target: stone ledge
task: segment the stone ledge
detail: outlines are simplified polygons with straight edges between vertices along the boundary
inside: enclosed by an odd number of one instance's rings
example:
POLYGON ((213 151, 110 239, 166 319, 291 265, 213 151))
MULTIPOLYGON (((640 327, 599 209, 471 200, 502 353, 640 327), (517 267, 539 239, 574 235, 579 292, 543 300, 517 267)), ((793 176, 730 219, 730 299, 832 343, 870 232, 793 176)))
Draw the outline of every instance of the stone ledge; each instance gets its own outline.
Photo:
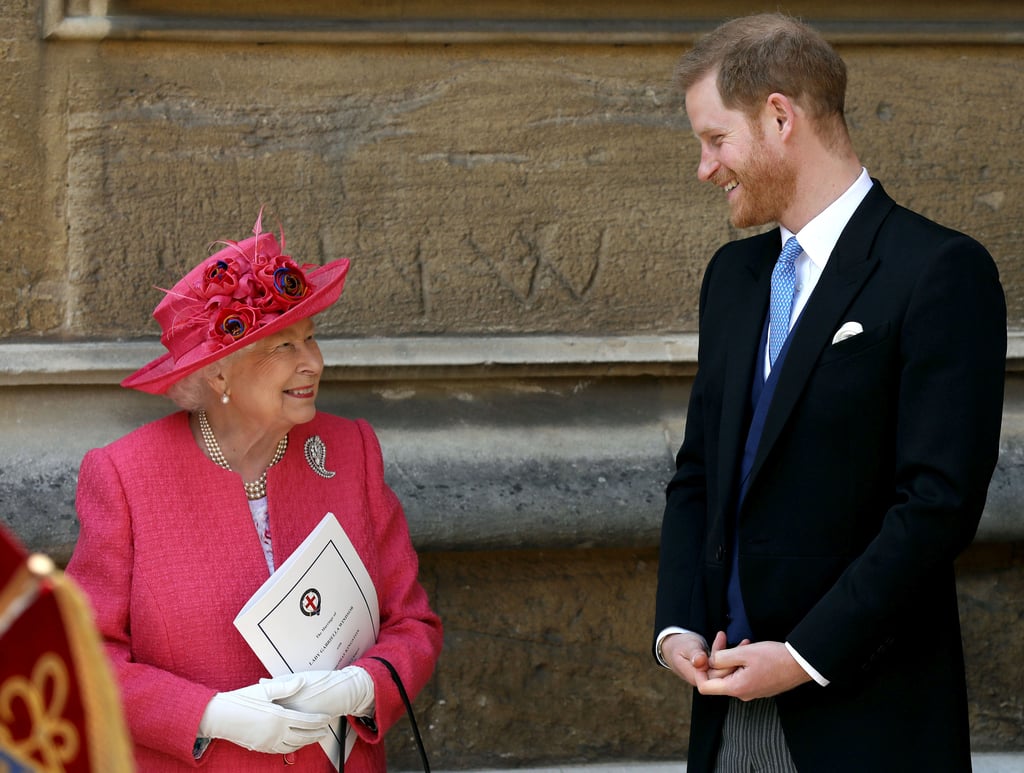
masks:
MULTIPOLYGON (((325 360, 325 377, 333 381, 358 381, 382 378, 421 379, 425 378, 507 376, 511 375, 556 377, 566 375, 692 375, 696 371, 698 338, 696 332, 659 335, 612 336, 452 336, 327 339, 319 341, 325 360)), ((71 343, 59 342, 0 343, 0 386, 43 384, 115 384, 145 363, 163 353, 164 349, 157 341, 108 341, 71 343)), ((1010 331, 1008 341, 1007 372, 1024 372, 1024 331, 1010 331)))
MULTIPOLYGON (((376 428, 384 451, 387 479, 404 505, 414 542, 421 551, 643 547, 657 545, 666 483, 673 471, 673 457, 681 437, 686 388, 666 389, 656 378, 628 392, 594 385, 580 387, 577 380, 548 391, 522 384, 523 394, 433 394, 427 389, 384 387, 370 394, 326 391, 321 407, 330 413, 366 417, 376 428)), ((106 443, 170 408, 168 403, 107 388, 80 396, 80 390, 28 388, 19 398, 17 409, 0 402, 7 442, 0 452, 0 519, 9 523, 29 547, 66 560, 77 536, 73 499, 78 466, 86 449, 106 443)), ((1012 416, 1004 429, 1001 451, 977 539, 983 542, 1008 542, 1024 539, 1019 507, 1024 489, 1024 430, 1012 416)))
MULTIPOLYGON (((696 370, 697 334, 637 336, 456 336, 341 339, 321 339, 320 344, 325 361, 325 378, 330 381, 358 381, 385 378, 417 379, 455 376, 459 378, 518 375, 558 376, 572 374, 690 375, 696 370)), ((0 343, 0 386, 43 384, 116 384, 131 372, 166 351, 157 341, 106 341, 73 343, 55 342, 0 343)))
MULTIPOLYGON (((332 340, 322 342, 329 373, 322 387, 320 408, 335 414, 369 419, 381 438, 389 480, 404 503, 416 545, 423 550, 470 550, 596 547, 647 547, 657 545, 665 484, 672 474, 674 454, 681 440, 687 396, 695 367, 696 335, 634 337, 499 337, 332 340)), ((77 535, 73 499, 81 455, 173 409, 170 402, 115 387, 121 378, 160 351, 156 343, 90 344, 0 344, 0 426, 6 441, 0 452, 0 518, 10 524, 29 547, 66 559, 77 535)), ((1001 543, 1024 539, 1024 524, 1018 514, 1024 488, 1024 400, 1015 381, 1008 391, 1000 456, 977 540, 1001 543)), ((1007 367, 1018 372, 1024 359, 1024 333, 1012 335, 1007 367)))

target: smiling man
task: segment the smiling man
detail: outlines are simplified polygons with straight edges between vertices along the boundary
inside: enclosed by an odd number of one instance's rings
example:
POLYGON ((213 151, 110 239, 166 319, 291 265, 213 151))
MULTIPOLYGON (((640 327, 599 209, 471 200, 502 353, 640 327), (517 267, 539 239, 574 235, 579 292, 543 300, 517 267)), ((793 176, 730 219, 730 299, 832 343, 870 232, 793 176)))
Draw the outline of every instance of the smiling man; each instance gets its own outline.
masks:
POLYGON ((689 773, 970 771, 965 679, 952 562, 975 535, 998 452, 1006 347, 1006 308, 995 265, 981 244, 898 206, 860 164, 843 118, 847 68, 820 34, 790 17, 770 14, 736 19, 712 31, 682 58, 677 73, 690 123, 701 145, 697 177, 722 189, 735 227, 778 225, 771 231, 722 246, 707 268, 701 293, 699 363, 663 520, 654 641, 655 657, 694 689, 688 769, 689 773))

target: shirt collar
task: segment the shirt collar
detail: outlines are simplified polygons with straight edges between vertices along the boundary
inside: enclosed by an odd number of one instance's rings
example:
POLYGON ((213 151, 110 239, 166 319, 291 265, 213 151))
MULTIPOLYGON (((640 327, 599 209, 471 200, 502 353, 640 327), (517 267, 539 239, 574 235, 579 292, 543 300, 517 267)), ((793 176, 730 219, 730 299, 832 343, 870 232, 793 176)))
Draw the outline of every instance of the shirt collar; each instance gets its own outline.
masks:
POLYGON ((848 189, 835 201, 810 221, 796 234, 780 224, 781 236, 781 243, 785 244, 790 237, 796 235, 803 250, 819 270, 824 268, 843 230, 874 183, 863 166, 860 175, 848 189))

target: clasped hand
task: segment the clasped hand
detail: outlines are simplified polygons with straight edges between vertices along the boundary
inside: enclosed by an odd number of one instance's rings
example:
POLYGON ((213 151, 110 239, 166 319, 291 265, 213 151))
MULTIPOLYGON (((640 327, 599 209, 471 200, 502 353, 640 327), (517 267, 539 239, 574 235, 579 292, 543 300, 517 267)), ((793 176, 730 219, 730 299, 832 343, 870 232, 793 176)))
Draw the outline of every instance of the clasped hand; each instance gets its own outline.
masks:
POLYGON ((207 706, 199 725, 199 737, 224 739, 250 750, 271 753, 288 753, 323 739, 331 730, 333 722, 341 715, 371 716, 374 709, 374 692, 372 679, 364 669, 352 665, 339 671, 314 671, 263 679, 257 684, 232 691, 217 693, 207 706))
MULTIPOLYGON (((286 696, 279 698, 276 702, 287 708, 305 712, 322 713, 335 717, 346 715, 365 717, 373 715, 375 703, 374 687, 372 679, 364 669, 357 666, 348 666, 338 671, 311 671, 294 674, 289 677, 300 680, 300 687, 286 696)), ((274 679, 263 679, 260 684, 271 683, 274 679)))
POLYGON ((232 691, 217 693, 208 704, 200 721, 198 734, 200 738, 218 738, 230 741, 252 751, 286 754, 322 739, 330 732, 332 717, 326 713, 293 710, 274 702, 295 694, 302 686, 302 681, 294 675, 269 680, 232 691))
POLYGON ((662 655, 671 670, 696 688, 701 694, 731 696, 745 701, 778 695, 811 679, 782 642, 751 642, 745 639, 736 647, 728 648, 725 632, 719 631, 709 651, 703 637, 690 633, 674 634, 665 639, 662 645, 662 655))

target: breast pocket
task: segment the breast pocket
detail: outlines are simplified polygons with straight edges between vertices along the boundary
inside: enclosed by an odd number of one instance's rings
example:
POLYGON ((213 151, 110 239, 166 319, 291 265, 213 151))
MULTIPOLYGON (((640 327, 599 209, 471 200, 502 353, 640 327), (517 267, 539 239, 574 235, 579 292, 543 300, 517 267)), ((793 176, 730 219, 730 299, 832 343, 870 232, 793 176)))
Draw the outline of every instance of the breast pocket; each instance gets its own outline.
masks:
POLYGON ((883 345, 888 339, 890 332, 890 323, 887 321, 880 325, 872 328, 827 347, 819 360, 818 366, 823 367, 866 352, 875 347, 883 345))
POLYGON ((803 403, 809 411, 813 411, 819 419, 837 431, 849 431, 849 427, 840 427, 838 423, 859 421, 863 416, 882 410, 895 399, 899 377, 899 354, 898 337, 890 319, 881 324, 826 348, 822 353, 807 382, 803 403))

